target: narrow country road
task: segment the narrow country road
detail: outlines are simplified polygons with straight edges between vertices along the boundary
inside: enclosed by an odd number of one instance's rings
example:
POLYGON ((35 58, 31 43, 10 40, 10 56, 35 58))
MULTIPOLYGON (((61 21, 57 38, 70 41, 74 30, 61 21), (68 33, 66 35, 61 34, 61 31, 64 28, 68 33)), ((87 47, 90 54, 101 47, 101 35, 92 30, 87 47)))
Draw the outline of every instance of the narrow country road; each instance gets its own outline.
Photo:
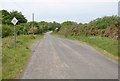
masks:
POLYGON ((43 39, 40 40, 33 45, 33 52, 31 57, 26 67, 22 73, 21 74, 20 79, 117 79, 118 77, 118 67, 117 63, 115 63, 107 59, 103 56, 97 51, 91 47, 87 45, 83 44, 79 42, 66 39, 59 38, 46 34, 43 39))

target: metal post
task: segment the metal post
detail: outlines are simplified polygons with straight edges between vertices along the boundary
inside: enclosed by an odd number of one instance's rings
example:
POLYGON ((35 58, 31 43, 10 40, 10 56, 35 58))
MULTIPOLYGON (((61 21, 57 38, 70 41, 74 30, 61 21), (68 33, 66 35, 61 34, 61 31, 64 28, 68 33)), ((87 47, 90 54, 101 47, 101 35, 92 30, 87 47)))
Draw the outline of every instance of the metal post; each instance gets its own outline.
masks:
POLYGON ((11 22, 14 24, 14 48, 16 48, 16 23, 19 21, 14 17, 11 22))
POLYGON ((14 48, 16 48, 16 25, 14 25, 14 48))

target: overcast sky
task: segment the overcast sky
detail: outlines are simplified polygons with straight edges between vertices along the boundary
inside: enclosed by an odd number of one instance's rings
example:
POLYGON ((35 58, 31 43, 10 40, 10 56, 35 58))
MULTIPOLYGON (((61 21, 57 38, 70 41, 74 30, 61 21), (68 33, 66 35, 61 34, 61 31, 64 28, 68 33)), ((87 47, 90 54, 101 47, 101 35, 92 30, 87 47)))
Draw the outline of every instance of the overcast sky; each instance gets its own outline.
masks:
POLYGON ((80 23, 80 22, 85 23, 89 22, 90 21, 99 17, 115 15, 119 14, 118 13, 118 1, 120 0, 18 0, 1 0, 0 3, 0 10, 5 9, 9 11, 16 10, 22 12, 29 21, 33 20, 32 19, 32 13, 36 14, 35 15, 35 21, 55 21, 59 22, 68 21, 74 21, 80 23))

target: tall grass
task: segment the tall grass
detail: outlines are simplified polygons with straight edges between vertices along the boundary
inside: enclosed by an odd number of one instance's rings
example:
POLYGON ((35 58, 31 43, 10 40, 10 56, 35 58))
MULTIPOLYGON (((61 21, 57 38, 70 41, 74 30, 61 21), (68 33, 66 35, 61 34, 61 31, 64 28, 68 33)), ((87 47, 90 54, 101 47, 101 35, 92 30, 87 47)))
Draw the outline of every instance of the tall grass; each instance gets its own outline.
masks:
POLYGON ((36 40, 42 37, 41 35, 35 37, 28 35, 30 36, 26 35, 19 35, 21 36, 17 36, 17 41, 16 48, 14 48, 14 43, 13 41, 14 37, 12 36, 4 38, 1 40, 3 41, 2 46, 3 50, 2 48, 2 69, 3 67, 2 72, 2 78, 5 79, 12 79, 14 78, 22 71, 23 67, 25 64, 28 58, 30 57, 31 51, 30 45, 36 40))
POLYGON ((97 36, 87 36, 83 35, 79 36, 69 36, 65 37, 64 35, 58 34, 54 33, 56 34, 52 34, 59 37, 66 38, 74 40, 80 41, 84 43, 88 44, 92 46, 103 54, 111 59, 118 61, 118 40, 114 40, 110 38, 97 36))

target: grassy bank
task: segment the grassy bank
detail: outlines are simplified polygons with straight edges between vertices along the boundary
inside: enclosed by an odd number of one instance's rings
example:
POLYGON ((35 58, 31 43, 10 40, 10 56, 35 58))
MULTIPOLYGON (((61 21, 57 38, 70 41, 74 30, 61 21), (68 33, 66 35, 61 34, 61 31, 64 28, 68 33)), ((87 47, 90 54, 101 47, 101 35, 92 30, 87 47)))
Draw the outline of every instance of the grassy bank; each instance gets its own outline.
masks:
POLYGON ((0 37, 0 81, 2 80, 2 39, 0 37))
POLYGON ((16 77, 22 70, 26 62, 30 56, 31 52, 31 48, 29 47, 33 44, 32 43, 41 38, 42 38, 42 35, 38 35, 34 37, 30 35, 19 35, 21 36, 17 36, 17 43, 16 48, 14 48, 14 44, 13 41, 14 37, 13 36, 7 37, 2 39, 2 69, 3 67, 2 72, 2 78, 5 79, 12 79, 16 77))
POLYGON ((72 40, 76 40, 86 44, 90 45, 96 49, 97 50, 101 52, 101 54, 105 55, 106 56, 110 59, 112 59, 116 61, 118 61, 118 41, 116 40, 111 39, 106 37, 94 36, 69 36, 65 37, 64 35, 59 35, 61 34, 54 33, 53 35, 64 38, 67 38, 72 40))

